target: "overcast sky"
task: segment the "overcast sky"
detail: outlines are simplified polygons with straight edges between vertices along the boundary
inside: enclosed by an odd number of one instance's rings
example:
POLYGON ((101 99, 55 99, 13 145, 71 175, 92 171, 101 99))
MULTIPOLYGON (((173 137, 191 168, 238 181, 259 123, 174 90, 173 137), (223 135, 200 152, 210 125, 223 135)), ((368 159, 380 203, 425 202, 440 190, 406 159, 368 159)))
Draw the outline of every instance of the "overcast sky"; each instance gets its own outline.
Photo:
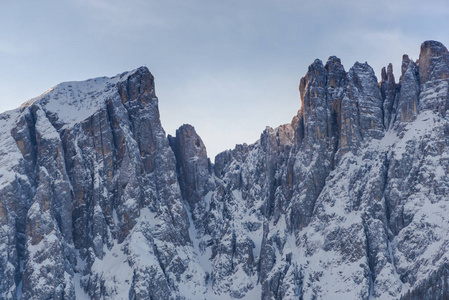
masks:
POLYGON ((340 57, 347 71, 357 61, 370 63, 379 77, 381 67, 392 61, 398 79, 402 54, 409 54, 413 60, 418 58, 420 44, 427 39, 439 40, 449 47, 449 0, 408 1, 392 0, 365 1, 361 0, 328 1, 314 0, 205 1, 201 0, 129 0, 0 1, 0 111, 12 109, 63 81, 83 80, 94 77, 111 76, 146 65, 155 77, 162 124, 168 134, 174 134, 176 128, 185 123, 192 124, 204 141, 210 157, 243 142, 254 143, 266 126, 274 127, 289 122, 300 107, 298 83, 316 57, 325 62, 331 54, 340 57))

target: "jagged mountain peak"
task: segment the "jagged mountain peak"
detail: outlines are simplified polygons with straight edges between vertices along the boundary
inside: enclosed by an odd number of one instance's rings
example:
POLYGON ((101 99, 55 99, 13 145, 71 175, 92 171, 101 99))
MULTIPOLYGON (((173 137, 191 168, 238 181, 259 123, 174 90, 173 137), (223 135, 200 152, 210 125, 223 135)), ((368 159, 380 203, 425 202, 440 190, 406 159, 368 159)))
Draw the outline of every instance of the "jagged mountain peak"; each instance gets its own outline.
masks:
POLYGON ((420 49, 420 55, 424 56, 439 57, 439 56, 447 54, 448 52, 447 48, 441 42, 433 40, 427 40, 422 43, 420 49))
POLYGON ((128 84, 129 81, 138 81, 145 82, 145 88, 155 99, 154 79, 149 70, 145 67, 141 67, 131 71, 125 72, 112 77, 101 77, 90 79, 83 81, 73 81, 60 83, 43 94, 24 103, 20 108, 23 109, 35 105, 39 105, 45 110, 47 114, 57 116, 59 123, 70 126, 82 121, 94 113, 110 98, 116 96, 117 90, 120 86, 135 85, 135 83, 128 84))
POLYGON ((142 66, 136 69, 118 74, 112 77, 108 77, 104 76, 80 81, 69 81, 60 83, 50 89, 39 96, 31 99, 20 106, 23 107, 28 107, 37 102, 49 102, 48 96, 54 96, 49 98, 57 101, 59 100, 70 105, 76 105, 83 106, 83 104, 75 100, 82 100, 75 97, 78 95, 69 93, 64 97, 56 97, 53 95, 67 91, 73 91, 73 90, 89 94, 89 93, 105 91, 104 89, 117 83, 127 81, 130 76, 146 76, 153 77, 147 67, 142 66))
POLYGON ((449 53, 446 47, 442 43, 435 41, 425 41, 421 46, 419 58, 419 78, 420 84, 425 84, 426 82, 438 79, 444 79, 449 78, 449 53))

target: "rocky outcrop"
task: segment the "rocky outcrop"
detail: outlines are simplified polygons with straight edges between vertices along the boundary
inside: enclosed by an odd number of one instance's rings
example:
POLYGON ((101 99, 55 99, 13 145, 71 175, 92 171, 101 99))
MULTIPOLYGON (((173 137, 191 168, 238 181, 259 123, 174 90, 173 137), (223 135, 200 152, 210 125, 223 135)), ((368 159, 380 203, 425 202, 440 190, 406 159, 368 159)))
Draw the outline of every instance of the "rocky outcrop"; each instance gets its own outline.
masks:
POLYGON ((421 50, 419 60, 419 82, 421 92, 419 98, 420 108, 423 110, 431 110, 437 112, 444 117, 446 116, 449 106, 448 102, 449 86, 449 54, 447 48, 439 42, 433 41, 426 41, 421 46, 421 50))
POLYGON ((177 163, 177 172, 182 195, 192 209, 214 186, 214 182, 211 177, 212 167, 209 159, 207 156, 207 152, 202 140, 197 134, 191 125, 186 124, 177 129, 175 138, 169 135, 168 138, 172 149, 176 157, 177 163))
POLYGON ((387 130, 388 129, 392 120, 392 116, 395 113, 394 108, 395 99, 397 94, 397 90, 398 88, 396 84, 393 72, 393 68, 392 64, 389 64, 386 72, 386 68, 382 68, 381 73, 382 79, 381 77, 380 88, 383 102, 384 126, 387 130))
POLYGON ((406 55, 402 65, 403 65, 405 71, 402 76, 400 83, 401 87, 397 102, 396 115, 396 119, 397 123, 404 123, 409 122, 415 119, 418 113, 418 99, 420 91, 418 80, 418 69, 416 65, 413 61, 409 61, 406 55))
POLYGON ((160 121, 154 79, 146 67, 115 76, 61 84, 17 109, 0 115, 0 273, 0 299, 230 299, 324 299, 332 297, 351 299, 445 299, 448 294, 447 273, 449 224, 445 213, 449 202, 449 122, 447 118, 449 79, 448 51, 440 42, 428 41, 422 44, 419 61, 414 62, 404 54, 399 82, 395 82, 392 64, 382 70, 380 84, 368 63, 357 63, 346 72, 339 59, 332 55, 325 64, 316 59, 300 82, 301 108, 290 123, 274 128, 267 127, 255 143, 239 145, 216 156, 214 165, 209 160, 204 143, 191 125, 182 125, 173 136, 166 137, 160 121))
POLYGON ((364 141, 370 141, 372 138, 379 139, 383 137, 385 130, 383 119, 384 119, 383 110, 383 103, 380 90, 373 69, 366 63, 362 64, 357 62, 348 72, 348 82, 346 94, 342 101, 342 123, 341 144, 342 154, 348 151, 357 152, 362 146, 364 141))
POLYGON ((449 77, 449 53, 446 47, 442 43, 435 41, 425 41, 421 46, 419 58, 419 83, 422 85, 428 82, 428 81, 446 79, 449 77))

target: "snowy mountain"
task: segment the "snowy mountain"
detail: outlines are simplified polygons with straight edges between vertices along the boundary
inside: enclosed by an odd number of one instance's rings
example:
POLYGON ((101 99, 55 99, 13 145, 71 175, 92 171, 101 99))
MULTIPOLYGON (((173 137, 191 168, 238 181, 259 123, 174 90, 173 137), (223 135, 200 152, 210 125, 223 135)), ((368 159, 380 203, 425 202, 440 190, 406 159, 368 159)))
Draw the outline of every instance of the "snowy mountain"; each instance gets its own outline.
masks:
POLYGON ((301 108, 291 122, 274 129, 267 127, 257 142, 219 153, 212 164, 201 139, 190 124, 181 126, 174 136, 167 137, 161 125, 153 76, 145 67, 109 78, 63 83, 16 109, 0 114, 0 275, 0 299, 449 299, 449 52, 440 42, 427 41, 422 44, 419 60, 415 62, 404 54, 399 83, 395 80, 391 64, 383 70, 380 84, 369 64, 356 63, 348 72, 334 55, 324 65, 319 59, 313 62, 300 82, 301 108))

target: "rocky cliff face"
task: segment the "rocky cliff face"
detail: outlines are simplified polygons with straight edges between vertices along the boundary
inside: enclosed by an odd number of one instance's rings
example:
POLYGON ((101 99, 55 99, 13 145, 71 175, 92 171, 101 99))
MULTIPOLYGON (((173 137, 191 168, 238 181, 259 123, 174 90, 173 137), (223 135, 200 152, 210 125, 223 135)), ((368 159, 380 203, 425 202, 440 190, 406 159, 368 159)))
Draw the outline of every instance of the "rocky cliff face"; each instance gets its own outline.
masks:
POLYGON ((324 64, 319 59, 313 62, 300 82, 301 108, 290 124, 265 129, 257 142, 220 153, 211 164, 201 139, 190 124, 181 126, 174 136, 166 136, 160 122, 153 77, 145 67, 113 77, 61 84, 17 109, 0 115, 0 271, 0 299, 230 299, 446 299, 449 294, 449 224, 447 214, 449 207, 449 53, 440 42, 428 41, 422 44, 419 60, 414 62, 404 54, 399 82, 395 81, 391 64, 383 70, 380 84, 369 64, 357 63, 346 72, 338 58, 333 56, 324 64))

